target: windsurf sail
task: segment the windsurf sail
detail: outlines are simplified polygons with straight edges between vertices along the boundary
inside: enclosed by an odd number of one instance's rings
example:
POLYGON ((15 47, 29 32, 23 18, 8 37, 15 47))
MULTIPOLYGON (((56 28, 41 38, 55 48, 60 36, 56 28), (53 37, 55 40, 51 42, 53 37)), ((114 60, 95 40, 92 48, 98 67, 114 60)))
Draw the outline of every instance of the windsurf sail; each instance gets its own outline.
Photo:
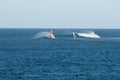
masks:
POLYGON ((49 35, 48 33, 48 38, 50 38, 55 39, 55 37, 53 33, 53 30, 50 30, 49 35))
POLYGON ((75 32, 73 32, 73 37, 75 40, 76 37, 75 32))

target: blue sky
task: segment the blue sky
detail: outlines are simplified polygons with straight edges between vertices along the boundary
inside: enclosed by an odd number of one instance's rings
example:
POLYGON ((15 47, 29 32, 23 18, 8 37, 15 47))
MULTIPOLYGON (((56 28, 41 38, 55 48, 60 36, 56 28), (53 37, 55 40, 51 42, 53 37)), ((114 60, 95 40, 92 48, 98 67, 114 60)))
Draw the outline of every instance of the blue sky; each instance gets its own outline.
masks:
POLYGON ((12 28, 10 27, 19 28, 48 28, 46 27, 55 28, 95 28, 120 28, 120 0, 0 0, 0 28, 12 28))

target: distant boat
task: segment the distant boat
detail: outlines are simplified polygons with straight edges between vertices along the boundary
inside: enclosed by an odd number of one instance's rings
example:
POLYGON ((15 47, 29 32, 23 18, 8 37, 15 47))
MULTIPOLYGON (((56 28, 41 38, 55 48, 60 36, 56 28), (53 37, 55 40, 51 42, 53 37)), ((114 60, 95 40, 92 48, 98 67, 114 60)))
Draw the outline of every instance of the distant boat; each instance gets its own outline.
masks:
POLYGON ((89 38, 99 38, 101 37, 93 32, 89 32, 91 33, 75 33, 79 36, 89 38))
POLYGON ((53 33, 53 29, 52 31, 51 29, 48 35, 48 38, 55 39, 55 37, 53 33))

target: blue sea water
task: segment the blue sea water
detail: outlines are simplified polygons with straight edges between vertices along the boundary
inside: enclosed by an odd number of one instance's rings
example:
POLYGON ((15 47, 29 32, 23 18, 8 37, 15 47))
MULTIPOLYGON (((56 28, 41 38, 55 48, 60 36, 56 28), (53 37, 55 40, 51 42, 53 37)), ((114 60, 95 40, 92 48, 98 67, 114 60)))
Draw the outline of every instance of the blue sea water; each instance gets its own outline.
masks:
POLYGON ((39 33, 40 32, 48 31, 51 29, 0 29, 0 80, 120 80, 120 29, 88 29, 89 31, 93 31, 102 37, 99 39, 95 39, 83 38, 79 37, 76 39, 71 39, 72 37, 71 35, 67 35, 73 32, 79 32, 86 31, 86 29, 54 29, 54 34, 56 37, 56 39, 50 39, 44 38, 34 39, 35 34, 39 33))

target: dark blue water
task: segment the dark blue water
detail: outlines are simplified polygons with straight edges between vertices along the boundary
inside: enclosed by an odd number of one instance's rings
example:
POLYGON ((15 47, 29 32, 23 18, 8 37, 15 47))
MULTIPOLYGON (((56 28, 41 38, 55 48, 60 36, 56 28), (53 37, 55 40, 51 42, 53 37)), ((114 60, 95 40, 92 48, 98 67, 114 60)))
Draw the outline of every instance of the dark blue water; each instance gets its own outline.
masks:
POLYGON ((56 39, 45 39, 47 38, 35 39, 33 38, 37 32, 49 31, 49 29, 0 29, 0 80, 120 80, 120 30, 112 29, 111 30, 105 29, 95 29, 91 30, 100 35, 102 37, 99 39, 93 39, 83 38, 71 39, 72 36, 68 36, 65 34, 68 34, 74 31, 75 32, 84 31, 80 29, 54 29, 55 33, 56 39))

